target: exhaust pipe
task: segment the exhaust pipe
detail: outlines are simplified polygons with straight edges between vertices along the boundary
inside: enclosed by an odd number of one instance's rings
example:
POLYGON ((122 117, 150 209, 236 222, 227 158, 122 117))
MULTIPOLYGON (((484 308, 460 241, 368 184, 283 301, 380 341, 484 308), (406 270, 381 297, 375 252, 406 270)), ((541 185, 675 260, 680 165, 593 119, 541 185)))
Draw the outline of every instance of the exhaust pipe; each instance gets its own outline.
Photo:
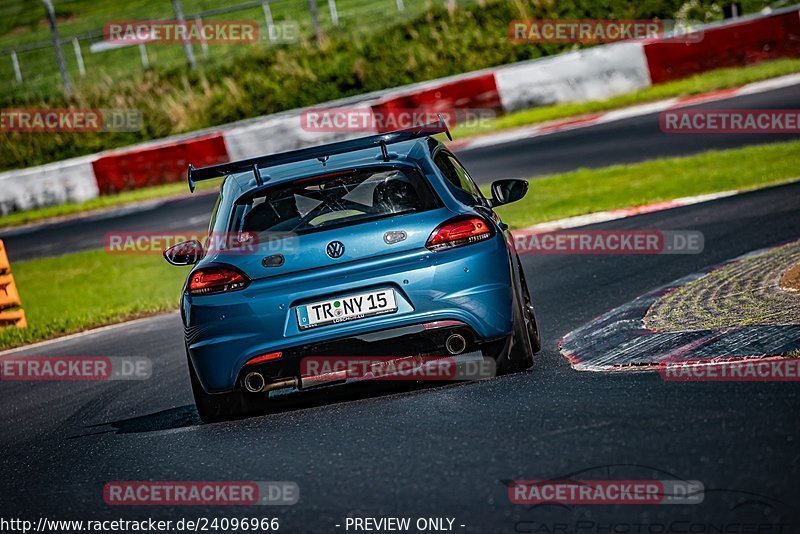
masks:
POLYGON ((244 385, 246 390, 251 393, 259 393, 264 389, 265 385, 265 380, 262 374, 257 372, 252 372, 247 374, 244 380, 244 385))
POLYGON ((466 348, 466 340, 462 335, 458 334, 452 334, 446 339, 445 346, 448 352, 452 355, 457 355, 462 353, 466 348))
POLYGON ((266 393, 273 390, 290 388, 299 386, 299 379, 295 378, 289 378, 275 381, 275 382, 266 383, 264 376, 258 372, 251 372, 245 376, 243 384, 246 390, 251 393, 266 393))

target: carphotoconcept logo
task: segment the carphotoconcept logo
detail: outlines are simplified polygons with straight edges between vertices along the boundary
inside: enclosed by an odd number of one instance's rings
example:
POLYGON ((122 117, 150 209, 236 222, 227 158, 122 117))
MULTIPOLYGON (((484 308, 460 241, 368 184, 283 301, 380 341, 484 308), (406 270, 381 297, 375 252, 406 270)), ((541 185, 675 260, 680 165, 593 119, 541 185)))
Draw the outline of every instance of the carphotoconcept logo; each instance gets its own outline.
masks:
POLYGON ((0 359, 0 381, 97 381, 120 380, 145 380, 150 378, 152 374, 152 363, 149 358, 139 357, 77 356, 5 356, 0 359))
POLYGON ((597 230, 593 231, 573 230, 561 230, 559 231, 517 231, 512 234, 517 252, 521 254, 555 254, 602 255, 697 254, 704 250, 704 235, 698 231, 623 230, 597 230))
POLYGON ((141 130, 143 126, 142 111, 133 109, 102 109, 80 108, 68 109, 46 108, 10 108, 0 110, 0 131, 9 132, 40 133, 65 132, 133 132, 141 130))
POLYGON ((800 110, 740 109, 679 109, 666 111, 660 113, 660 127, 663 132, 674 134, 749 134, 754 133, 771 134, 800 133, 800 110))

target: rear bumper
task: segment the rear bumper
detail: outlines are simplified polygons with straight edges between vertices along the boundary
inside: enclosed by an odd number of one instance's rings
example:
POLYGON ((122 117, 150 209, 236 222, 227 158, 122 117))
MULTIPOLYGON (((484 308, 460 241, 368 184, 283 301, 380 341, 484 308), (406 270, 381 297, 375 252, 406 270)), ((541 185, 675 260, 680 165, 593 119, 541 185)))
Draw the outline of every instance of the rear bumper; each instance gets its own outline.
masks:
POLYGON ((280 351, 286 355, 268 364, 268 377, 290 376, 301 356, 323 355, 314 351, 344 350, 356 357, 362 349, 389 356, 411 354, 408 350, 423 352, 435 348, 436 332, 426 332, 421 325, 441 321, 459 321, 477 343, 504 338, 513 331, 512 284, 507 249, 501 235, 484 242, 443 252, 415 251, 389 255, 317 271, 298 272, 292 275, 256 280, 244 290, 226 294, 198 297, 183 296, 182 312, 189 355, 202 385, 210 393, 228 391, 240 387, 242 369, 249 360, 260 355, 280 351), (395 313, 300 331, 294 307, 312 301, 361 291, 365 289, 392 287, 397 295, 398 309, 395 313), (371 335, 377 339, 387 331, 400 332, 377 343, 364 342, 371 335))
POLYGON ((494 340, 481 340, 466 324, 456 321, 437 321, 437 322, 401 327, 293 348, 283 351, 280 359, 266 363, 248 364, 241 369, 235 384, 235 389, 244 389, 244 380, 249 373, 258 372, 264 377, 266 384, 272 384, 290 379, 302 378, 303 389, 309 386, 305 383, 325 382, 313 366, 327 365, 331 366, 344 365, 350 360, 361 361, 363 357, 372 358, 377 362, 401 359, 413 356, 433 357, 455 355, 480 351, 486 356, 495 358, 505 342, 505 338, 494 340), (447 350, 447 339, 456 334, 464 340, 464 348, 452 353, 447 350))

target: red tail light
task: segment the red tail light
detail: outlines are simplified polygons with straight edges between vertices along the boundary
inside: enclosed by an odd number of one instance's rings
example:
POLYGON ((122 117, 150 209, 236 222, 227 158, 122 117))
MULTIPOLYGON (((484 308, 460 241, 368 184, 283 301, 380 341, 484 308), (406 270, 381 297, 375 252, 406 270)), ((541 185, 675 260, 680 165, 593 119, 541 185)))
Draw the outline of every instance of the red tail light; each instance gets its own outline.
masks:
POLYGON ((277 352, 269 353, 255 357, 249 360, 245 365, 253 365, 270 361, 278 359, 282 356, 282 352, 277 352))
POLYGON ((462 216, 450 220, 437 227, 427 241, 426 246, 429 250, 438 251, 461 246, 487 239, 493 235, 492 227, 483 218, 475 216, 462 216))
POLYGON ((193 295, 205 295, 239 290, 244 288, 250 283, 250 279, 246 275, 231 267, 216 266, 199 269, 192 274, 189 283, 188 292, 193 295))

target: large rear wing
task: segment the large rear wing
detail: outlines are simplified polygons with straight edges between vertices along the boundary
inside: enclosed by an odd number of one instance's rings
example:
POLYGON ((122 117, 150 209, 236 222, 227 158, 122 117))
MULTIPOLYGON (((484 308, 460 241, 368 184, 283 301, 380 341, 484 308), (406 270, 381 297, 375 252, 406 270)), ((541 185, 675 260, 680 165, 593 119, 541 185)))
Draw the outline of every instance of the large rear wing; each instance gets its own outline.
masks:
POLYGON ((190 192, 194 191, 196 182, 242 172, 252 171, 259 186, 263 184, 260 169, 272 166, 308 160, 316 158, 324 160, 333 155, 345 153, 369 148, 380 147, 385 161, 389 160, 387 145, 441 133, 445 133, 451 141, 452 137, 445 121, 440 115, 437 122, 376 135, 274 154, 200 168, 194 168, 190 163, 188 169, 188 181, 190 192))

